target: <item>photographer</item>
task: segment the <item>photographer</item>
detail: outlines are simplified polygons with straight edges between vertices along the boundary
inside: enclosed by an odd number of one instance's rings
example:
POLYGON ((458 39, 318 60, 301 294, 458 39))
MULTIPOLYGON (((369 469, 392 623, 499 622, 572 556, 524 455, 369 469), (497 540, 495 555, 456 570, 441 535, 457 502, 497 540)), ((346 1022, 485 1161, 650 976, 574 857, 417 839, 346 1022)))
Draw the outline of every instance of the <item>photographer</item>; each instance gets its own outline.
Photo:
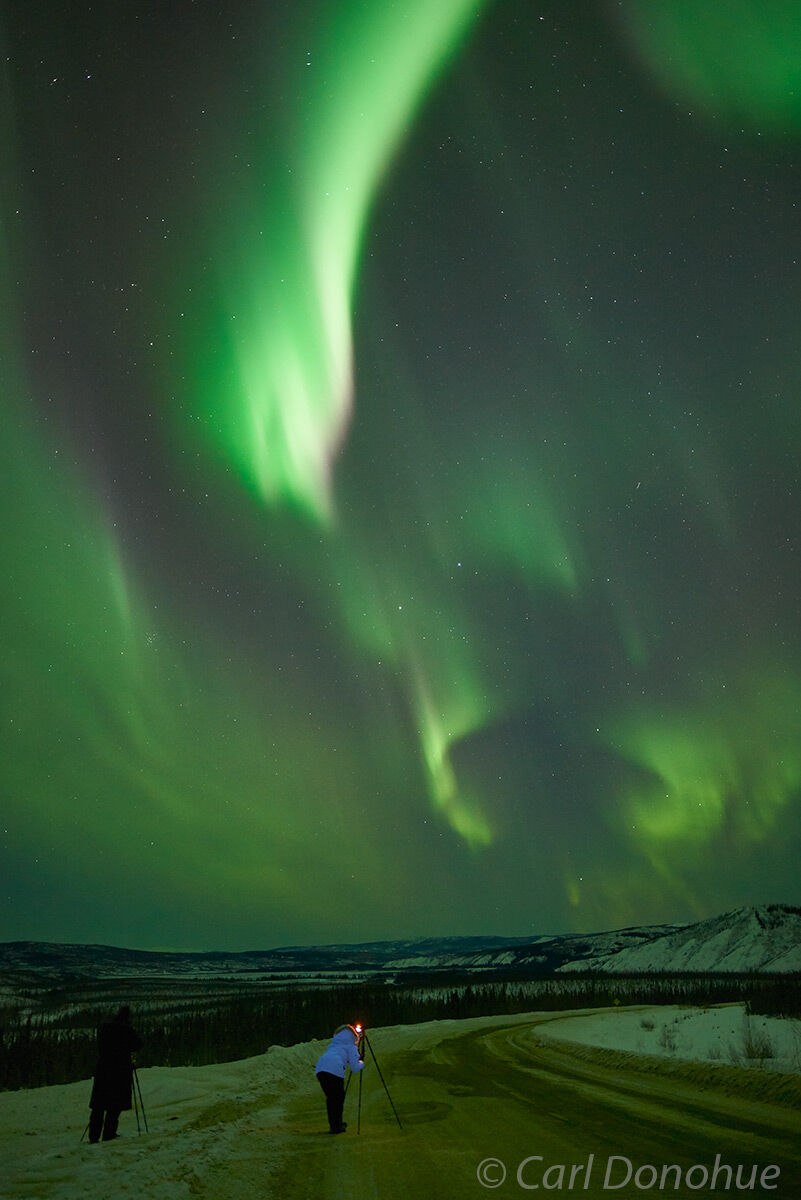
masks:
POLYGON ((133 1064, 131 1055, 142 1046, 141 1040, 131 1026, 131 1008, 122 1005, 113 1019, 101 1025, 98 1031, 98 1059, 90 1102, 89 1143, 97 1143, 102 1138, 103 1142, 116 1139, 120 1112, 132 1108, 133 1064))
POLYGON ((337 1029, 328 1047, 315 1066, 316 1076, 325 1095, 330 1134, 344 1133, 347 1125, 342 1121, 345 1093, 344 1079, 348 1065, 355 1074, 363 1069, 365 1063, 359 1054, 360 1031, 352 1025, 343 1025, 337 1029))

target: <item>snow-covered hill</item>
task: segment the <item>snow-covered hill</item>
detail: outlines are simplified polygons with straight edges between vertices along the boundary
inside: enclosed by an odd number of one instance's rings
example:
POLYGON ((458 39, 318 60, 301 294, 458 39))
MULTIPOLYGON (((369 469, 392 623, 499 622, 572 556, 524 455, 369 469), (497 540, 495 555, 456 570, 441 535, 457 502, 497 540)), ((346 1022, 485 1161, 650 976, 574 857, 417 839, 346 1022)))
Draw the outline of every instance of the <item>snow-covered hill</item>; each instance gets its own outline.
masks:
POLYGON ((681 928, 619 951, 586 957, 565 963, 558 969, 562 971, 581 971, 592 970, 628 974, 646 972, 801 972, 801 909, 783 905, 745 907, 681 928))
POLYGON ((489 974, 499 971, 544 974, 559 971, 596 971, 620 973, 663 972, 801 972, 801 909, 780 904, 754 908, 743 908, 691 925, 634 926, 609 932, 509 938, 493 937, 452 937, 328 946, 295 947, 249 952, 167 953, 138 951, 112 947, 20 942, 0 944, 0 976, 8 986, 41 985, 44 981, 97 980, 119 978, 204 980, 226 978, 335 977, 346 973, 349 978, 453 971, 489 974))
POLYGON ((4 980, 36 986, 44 981, 107 980, 119 978, 202 980, 206 979, 322 975, 392 975, 409 972, 524 970, 549 973, 565 962, 612 953, 643 943, 680 926, 645 926, 593 934, 543 935, 520 939, 485 936, 448 937, 325 946, 295 947, 235 953, 218 952, 192 953, 140 951, 99 945, 64 945, 52 943, 18 942, 0 944, 0 974, 4 980))
POLYGON ((608 932, 543 936, 501 947, 478 949, 455 949, 444 952, 433 943, 429 953, 418 952, 387 960, 385 970, 493 970, 506 969, 545 972, 554 971, 567 961, 612 954, 626 948, 637 946, 654 938, 682 927, 671 925, 658 926, 636 926, 608 932))

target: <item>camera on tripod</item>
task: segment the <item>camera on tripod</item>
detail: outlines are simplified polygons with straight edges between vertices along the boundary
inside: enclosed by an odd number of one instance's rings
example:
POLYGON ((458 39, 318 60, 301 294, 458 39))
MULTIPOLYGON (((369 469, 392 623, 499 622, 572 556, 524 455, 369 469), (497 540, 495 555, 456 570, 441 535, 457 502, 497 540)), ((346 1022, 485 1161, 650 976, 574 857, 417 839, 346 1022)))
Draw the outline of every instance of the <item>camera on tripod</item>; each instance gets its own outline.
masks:
MULTIPOLYGON (((379 1064, 371 1043, 368 1038, 365 1026, 360 1021, 349 1026, 357 1039, 357 1044, 361 1057, 366 1061, 368 1049, 372 1058, 388 1100, 400 1128, 402 1125, 379 1064)), ((361 1107, 363 1075, 360 1070, 359 1078, 358 1115, 357 1132, 360 1132, 361 1120, 361 1107)), ((345 1089, 346 1094, 353 1075, 349 1075, 345 1089)))

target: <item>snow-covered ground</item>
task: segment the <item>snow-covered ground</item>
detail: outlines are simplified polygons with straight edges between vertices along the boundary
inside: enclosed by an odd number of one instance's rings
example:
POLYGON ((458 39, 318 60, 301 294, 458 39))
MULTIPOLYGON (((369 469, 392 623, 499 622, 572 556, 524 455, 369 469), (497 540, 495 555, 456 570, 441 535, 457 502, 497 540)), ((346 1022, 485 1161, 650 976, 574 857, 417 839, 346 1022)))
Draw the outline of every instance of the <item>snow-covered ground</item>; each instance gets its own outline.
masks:
MULTIPOLYGON (((241 1194, 227 1182, 232 1176, 247 1181, 250 1163, 258 1162, 258 1187, 245 1188, 248 1197, 263 1194, 262 1187, 290 1156, 328 1142, 324 1101, 313 1074, 314 1064, 329 1042, 318 1040, 287 1047, 274 1047, 258 1057, 203 1067, 152 1067, 138 1072, 150 1133, 138 1135, 135 1111, 122 1113, 119 1140, 91 1145, 80 1136, 89 1118, 91 1080, 0 1094, 0 1199, 8 1200, 112 1200, 189 1200, 198 1194, 228 1200, 241 1194), (299 1122, 291 1115, 300 1097, 308 1097, 309 1117, 299 1122)), ((374 1039, 382 1057, 401 1047, 415 1052, 451 1034, 493 1027, 500 1018, 484 1017, 463 1021, 441 1021, 377 1031, 374 1039)), ((531 1013, 502 1018, 504 1026, 531 1022, 531 1013)))
POLYGON ((590 1015, 559 1018, 537 1027, 537 1035, 586 1044, 609 1049, 695 1061, 705 1061, 791 1073, 801 1073, 801 1021, 774 1017, 749 1016, 741 1003, 704 1008, 669 1006, 629 1009, 615 1009, 590 1015))
MULTIPOLYGON (((673 1038, 676 1055, 729 1063, 731 1044, 743 1060, 744 1013, 740 1005, 703 1010, 643 1007, 567 1017, 544 1013, 433 1022, 374 1031, 375 1044, 405 1124, 399 1129, 371 1063, 365 1077, 363 1136, 329 1139, 322 1098, 312 1068, 326 1041, 279 1048, 252 1059, 198 1068, 151 1068, 138 1072, 151 1131, 138 1137, 134 1113, 122 1114, 120 1141, 91 1146, 80 1138, 88 1117, 89 1082, 0 1094, 0 1195, 6 1200, 240 1200, 279 1194, 289 1200, 348 1195, 423 1200, 433 1194, 452 1200, 476 1190, 476 1164, 502 1147, 519 1159, 531 1152, 532 1122, 537 1131, 536 1151, 551 1162, 568 1152, 583 1156, 595 1146, 581 1122, 572 1119, 577 1076, 591 1085, 593 1120, 601 1120, 610 1144, 640 1162, 653 1152, 672 1162, 684 1143, 688 1081, 674 1094, 669 1074, 652 1081, 646 1093, 620 1094, 616 1070, 594 1062, 575 1062, 561 1086, 558 1056, 549 1062, 550 1046, 533 1047, 529 1038, 567 1038, 650 1054, 668 1053, 673 1038), (649 1115, 647 1145, 635 1142, 628 1108, 649 1115), (472 1084, 478 1061, 497 1091, 475 1094, 472 1084), (545 1075, 532 1084, 532 1052, 549 1066, 545 1075), (653 1137, 662 1137, 662 1149, 654 1150, 653 1137), (606 1098, 607 1077, 616 1084, 606 1098)), ((713 1135, 706 1158, 721 1150, 736 1157, 737 1147, 726 1142, 730 1125, 755 1118, 755 1098, 714 1093, 706 1082, 691 1102, 704 1107, 713 1135)), ((778 1131, 796 1146, 800 1103, 761 1096, 763 1125, 773 1139, 762 1155, 775 1154, 778 1131)), ((751 1041, 766 1032, 781 1053, 769 1065, 798 1069, 798 1024, 752 1018, 751 1041)), ((792 1148, 782 1160, 782 1171, 794 1161, 792 1148)), ((763 1072, 759 1082, 775 1082, 763 1072)))
POLYGON ((51 1197, 68 1200, 91 1196, 96 1200, 113 1200, 128 1195, 146 1200, 172 1200, 193 1195, 200 1178, 214 1171, 217 1164, 234 1162, 257 1142, 266 1164, 278 1147, 270 1132, 283 1116, 286 1095, 296 1089, 300 1078, 313 1082, 312 1065, 326 1043, 318 1042, 290 1048, 275 1047, 260 1057, 199 1068, 154 1068, 140 1070, 139 1077, 151 1133, 147 1139, 138 1137, 134 1112, 122 1114, 119 1140, 109 1144, 90 1145, 80 1137, 89 1116, 90 1081, 0 1094, 0 1196, 51 1197))

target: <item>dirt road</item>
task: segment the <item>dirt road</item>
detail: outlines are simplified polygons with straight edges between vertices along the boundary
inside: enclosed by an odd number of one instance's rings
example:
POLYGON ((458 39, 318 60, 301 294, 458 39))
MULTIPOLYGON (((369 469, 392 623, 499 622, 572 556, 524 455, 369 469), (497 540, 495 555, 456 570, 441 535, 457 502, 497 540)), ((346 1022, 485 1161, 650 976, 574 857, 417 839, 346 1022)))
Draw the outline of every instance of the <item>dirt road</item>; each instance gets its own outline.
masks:
MULTIPOLYGON (((285 1197, 379 1197, 383 1200, 480 1197, 490 1191, 500 1196, 552 1191, 590 1197, 641 1196, 649 1192, 684 1197, 728 1193, 796 1200, 801 1196, 801 1112, 778 1104, 754 1103, 745 1096, 727 1096, 680 1074, 641 1073, 619 1064, 603 1065, 604 1054, 577 1056, 576 1048, 539 1041, 533 1024, 499 1024, 494 1028, 446 1035, 439 1041, 431 1029, 401 1039, 395 1031, 371 1040, 404 1128, 399 1129, 370 1058, 363 1085, 361 1133, 355 1133, 357 1087, 353 1084, 348 1103, 349 1133, 335 1138, 321 1132, 321 1104, 316 1095, 297 1101, 288 1112, 288 1156, 273 1180, 273 1193, 285 1197)), ((735 1077, 724 1068, 706 1073, 728 1084, 735 1077)))

